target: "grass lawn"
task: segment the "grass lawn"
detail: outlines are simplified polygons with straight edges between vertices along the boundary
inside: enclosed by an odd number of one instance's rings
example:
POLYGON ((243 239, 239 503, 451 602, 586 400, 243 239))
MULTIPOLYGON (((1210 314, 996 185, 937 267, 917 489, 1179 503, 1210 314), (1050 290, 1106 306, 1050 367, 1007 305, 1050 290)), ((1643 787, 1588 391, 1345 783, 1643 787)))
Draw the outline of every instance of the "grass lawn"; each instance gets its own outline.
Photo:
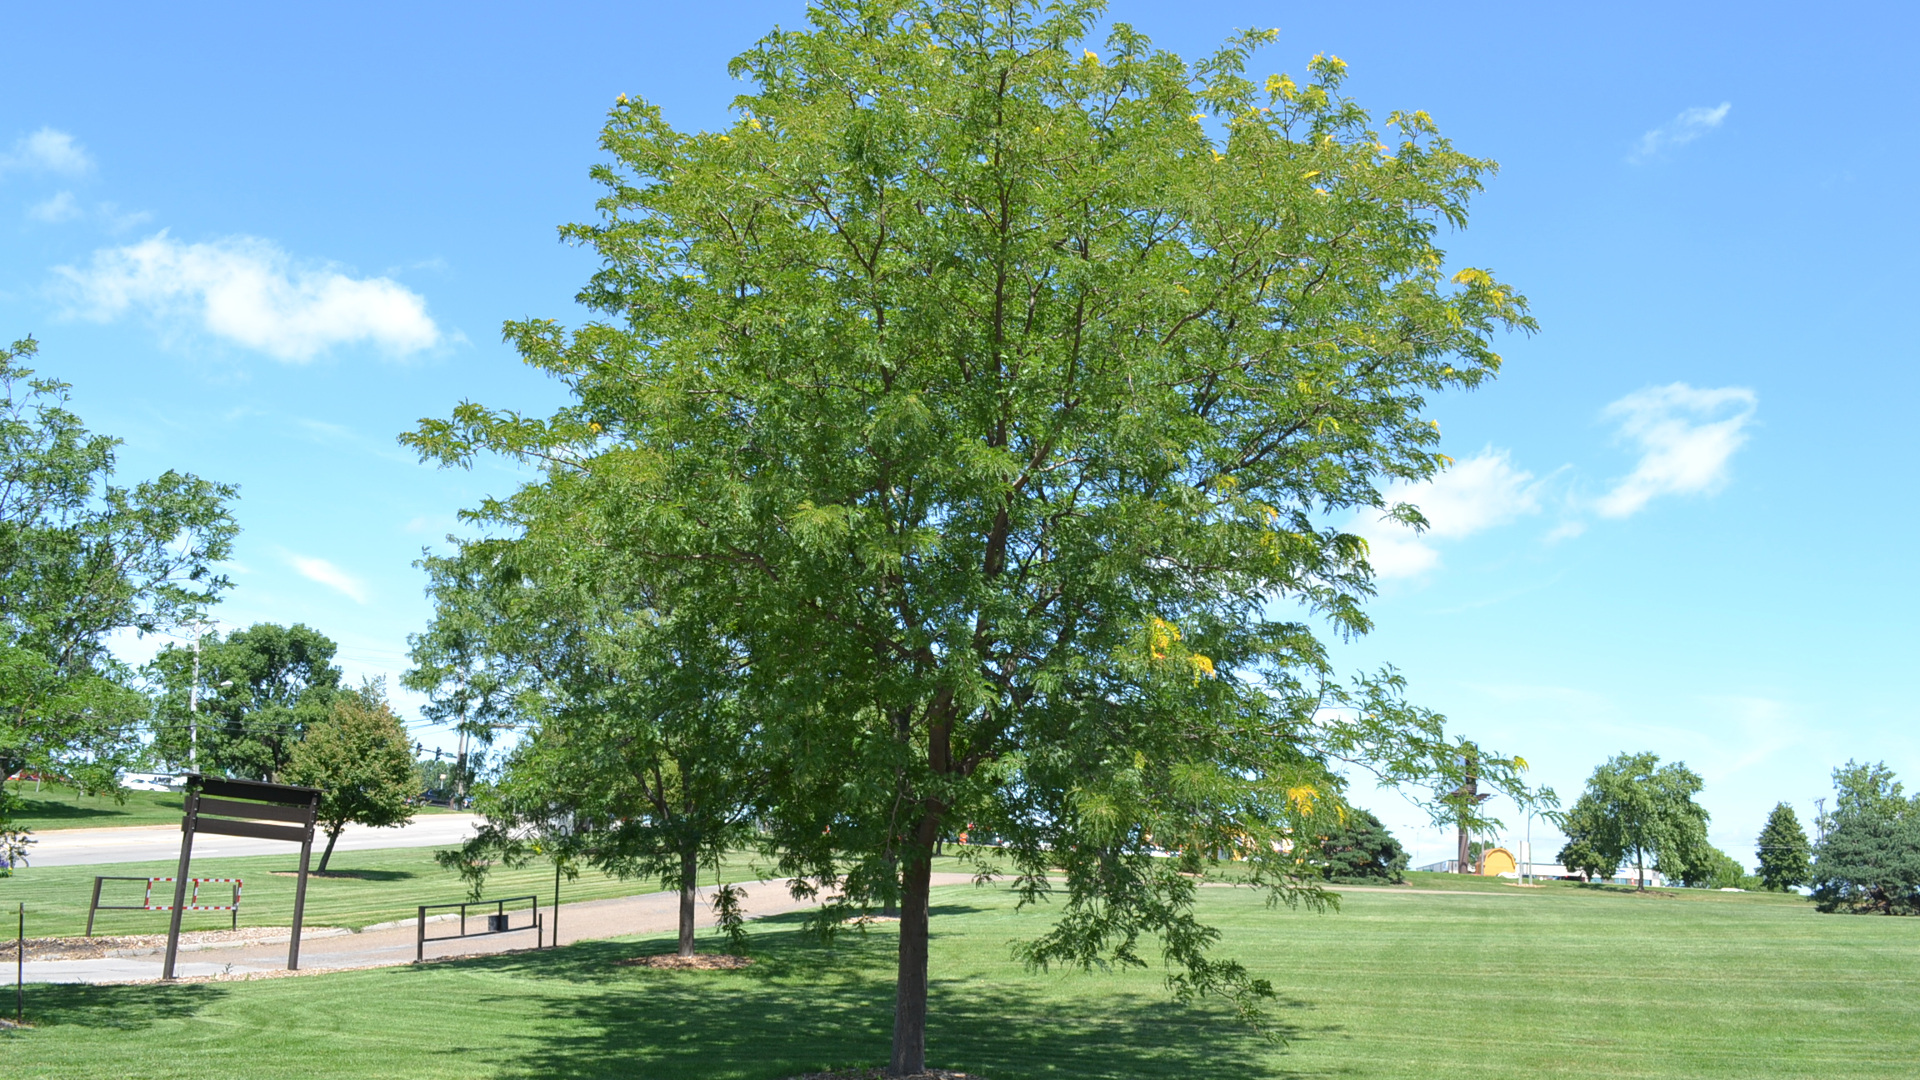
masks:
MULTIPOLYGON (((84 795, 71 788, 55 784, 43 784, 37 792, 33 782, 7 782, 9 791, 22 801, 13 821, 17 826, 38 832, 64 829, 153 825, 179 825, 183 814, 183 795, 172 792, 125 791, 125 802, 119 802, 111 795, 84 795)), ((422 814, 447 813, 442 807, 419 807, 416 812, 422 814)))
MULTIPOLYGON (((358 927, 415 916, 417 905, 465 900, 466 888, 457 876, 434 863, 434 848, 393 848, 335 852, 326 877, 309 878, 305 921, 308 926, 358 927)), ((11 915, 17 902, 27 904, 28 936, 61 936, 82 934, 95 875, 137 877, 174 875, 176 859, 148 862, 22 868, 0 881, 0 913, 11 915)), ((200 877, 240 877, 244 883, 240 917, 241 926, 290 926, 298 853, 294 848, 285 854, 193 860, 193 874, 200 877)), ((550 863, 536 862, 521 870, 498 869, 488 876, 487 898, 539 894, 544 905, 552 900, 553 870, 550 863)), ((657 880, 637 879, 622 881, 585 868, 576 879, 561 883, 562 902, 632 895, 660 889, 657 880)), ((161 912, 101 911, 95 922, 95 934, 165 933, 167 915, 161 912)), ((139 882, 105 882, 102 903, 137 904, 145 887, 139 882)), ((231 924, 226 912, 186 912, 182 921, 186 929, 223 929, 231 924)), ((727 880, 748 880, 756 876, 744 858, 722 864, 727 880)), ((230 896, 223 885, 204 886, 203 903, 226 903, 230 896)))
MULTIPOLYGON (((1798 898, 1706 893, 1647 897, 1584 889, 1349 892, 1339 915, 1267 911, 1255 894, 1206 889, 1202 901, 1232 952, 1275 981, 1283 1000, 1273 1014, 1290 1042, 1268 1046, 1212 1007, 1170 1003, 1154 970, 1102 975, 1026 973, 1008 959, 1007 943, 1041 929, 1046 913, 1017 912, 1004 892, 950 886, 936 894, 931 1060, 996 1080, 1228 1077, 1482 1078, 1487 1077, 1882 1077, 1909 1074, 1920 1057, 1920 920, 1817 915, 1798 898)), ((29 987, 30 1031, 0 1034, 0 1057, 9 1078, 200 1077, 613 1078, 770 1080, 816 1069, 883 1063, 890 1027, 892 934, 883 927, 824 946, 798 933, 798 916, 755 924, 755 967, 733 972, 672 972, 615 966, 625 956, 670 948, 667 939, 586 943, 548 952, 284 980, 160 987, 29 987)))

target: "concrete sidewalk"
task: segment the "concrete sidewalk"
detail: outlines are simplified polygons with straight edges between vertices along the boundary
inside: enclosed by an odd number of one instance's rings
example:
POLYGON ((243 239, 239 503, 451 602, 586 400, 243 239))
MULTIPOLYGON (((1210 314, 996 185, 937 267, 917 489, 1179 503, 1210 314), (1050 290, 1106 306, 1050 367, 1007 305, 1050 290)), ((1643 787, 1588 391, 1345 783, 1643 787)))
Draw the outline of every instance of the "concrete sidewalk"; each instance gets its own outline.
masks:
MULTIPOLYGON (((678 893, 656 892, 621 898, 561 904, 558 921, 559 943, 676 931, 678 924, 678 893)), ((332 928, 307 928, 301 937, 301 970, 337 970, 406 964, 414 961, 418 928, 415 920, 371 926, 355 934, 332 928)), ((24 967, 27 982, 95 983, 159 980, 163 964, 163 947, 93 959, 36 961, 29 957, 24 967)), ((179 976, 194 976, 279 971, 286 967, 286 936, 277 940, 205 945, 182 951, 175 967, 179 976)), ((535 933, 526 926, 527 914, 523 908, 512 932, 484 936, 452 937, 458 926, 444 917, 429 920, 426 959, 492 954, 533 948, 535 933)), ((756 919, 807 909, 815 902, 795 900, 788 891, 788 878, 744 884, 746 917, 756 919)), ((710 904, 714 886, 700 889, 696 921, 707 929, 716 923, 710 904)), ((966 873, 934 873, 934 886, 970 885, 974 876, 966 873)), ((555 924, 551 906, 540 909, 548 930, 555 924)), ((479 913, 469 916, 469 926, 485 924, 479 913)))

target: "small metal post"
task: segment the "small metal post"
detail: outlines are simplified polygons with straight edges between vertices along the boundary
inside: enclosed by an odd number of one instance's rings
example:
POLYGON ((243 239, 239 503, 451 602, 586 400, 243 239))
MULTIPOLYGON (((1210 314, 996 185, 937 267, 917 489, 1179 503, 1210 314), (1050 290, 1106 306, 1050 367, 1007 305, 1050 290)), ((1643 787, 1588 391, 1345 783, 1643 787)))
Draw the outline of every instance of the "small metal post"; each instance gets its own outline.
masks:
POLYGON ((174 980, 179 936, 183 917, 193 838, 197 820, 199 797, 198 788, 190 786, 185 796, 185 811, 182 827, 183 834, 181 852, 175 879, 175 892, 162 976, 164 980, 174 980))
POLYGON ((233 895, 231 913, 231 929, 237 931, 238 906, 240 897, 240 885, 236 882, 233 886, 233 895))
POLYGON ((24 902, 18 905, 19 920, 17 938, 16 973, 16 1025, 23 1024, 24 980, 24 902))
POLYGON ((552 947, 558 947, 558 913, 560 902, 560 888, 561 866, 557 860, 555 864, 554 901, 552 909, 553 933, 551 940, 552 947))
POLYGON ((86 928, 85 936, 91 936, 100 895, 104 878, 96 875, 92 894, 86 928))
POLYGON ((422 905, 418 909, 417 937, 416 946, 416 963, 422 962, 424 954, 426 906, 422 905))
POLYGON ((319 797, 317 793, 311 797, 308 805, 305 832, 302 844, 289 950, 288 970, 298 970, 300 943, 304 911, 304 903, 315 822, 319 797))

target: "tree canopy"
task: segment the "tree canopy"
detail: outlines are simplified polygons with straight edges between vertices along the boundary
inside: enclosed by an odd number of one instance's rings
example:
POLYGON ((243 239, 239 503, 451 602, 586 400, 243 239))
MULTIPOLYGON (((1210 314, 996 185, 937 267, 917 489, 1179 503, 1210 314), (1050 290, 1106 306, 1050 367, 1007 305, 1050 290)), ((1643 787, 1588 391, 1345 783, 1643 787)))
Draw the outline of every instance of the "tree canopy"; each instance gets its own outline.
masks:
POLYGON ((571 331, 544 319, 507 325, 526 362, 565 381, 575 401, 545 420, 469 403, 407 437, 424 456, 455 464, 495 451, 543 465, 544 480, 476 509, 476 520, 508 532, 547 522, 619 553, 627 572, 667 590, 675 616, 712 628, 744 662, 742 691, 781 774, 766 820, 779 868, 849 912, 899 895, 902 913, 892 1074, 924 1067, 930 857, 940 838, 971 824, 998 837, 1029 902, 1058 896, 1058 921, 1022 953, 1036 967, 1141 964, 1142 939, 1159 939, 1175 994, 1226 993, 1250 1011, 1272 986, 1209 949, 1218 935, 1195 918, 1193 868, 1232 852, 1277 902, 1326 902, 1312 851, 1292 844, 1338 819, 1345 763, 1364 764, 1390 782, 1459 786, 1468 759, 1491 786, 1519 786, 1517 763, 1451 737, 1393 673, 1340 682, 1312 625, 1361 634, 1373 585, 1365 541, 1335 523, 1356 510, 1422 524, 1418 508, 1388 503, 1388 484, 1429 478, 1446 465, 1426 395, 1480 385, 1497 372, 1496 333, 1533 328, 1524 299, 1481 267, 1447 268, 1438 230, 1460 226, 1492 163, 1457 152, 1423 111, 1374 118, 1341 93, 1345 64, 1315 56, 1302 78, 1248 79, 1245 65, 1273 33, 1252 30, 1191 65, 1121 23, 1093 41, 1101 4, 825 0, 800 29, 770 33, 732 64, 750 86, 724 131, 681 132, 646 101, 622 97, 604 127, 599 220, 562 230, 603 260, 581 297, 602 319, 571 331))
MULTIPOLYGON (((250 778, 273 779, 283 774, 306 731, 329 713, 333 699, 340 691, 341 670, 332 663, 337 645, 325 635, 301 623, 286 627, 270 623, 232 631, 223 639, 217 633, 202 638, 199 671, 198 759, 202 770, 219 770, 250 778)), ((188 712, 196 662, 192 647, 168 646, 149 664, 148 671, 161 690, 154 704, 153 749, 163 760, 182 766, 189 761, 192 732, 188 712)))
POLYGON ((303 740, 294 747, 285 775, 290 782, 322 789, 317 822, 328 838, 317 870, 324 873, 337 840, 348 823, 387 828, 407 824, 414 815, 414 799, 419 794, 411 744, 404 726, 385 701, 384 687, 372 682, 358 689, 333 696, 326 715, 310 725, 303 740))
POLYGON ((1715 851, 1705 839, 1709 814, 1692 799, 1704 786, 1699 776, 1678 762, 1661 765, 1653 753, 1622 753, 1595 769, 1582 794, 1560 823, 1569 842, 1559 855, 1561 863, 1597 877, 1608 877, 1626 860, 1636 867, 1638 887, 1644 889, 1648 863, 1672 880, 1704 883, 1716 869, 1715 851))
MULTIPOLYGON (((186 624, 215 602, 230 583, 216 570, 238 529, 228 509, 236 489, 172 470, 126 487, 113 482, 118 439, 90 431, 68 407, 70 384, 37 376, 25 365, 39 347, 28 337, 0 351, 0 777, 30 767, 63 775, 85 791, 115 791, 118 775, 140 753, 138 734, 149 708, 131 670, 110 653, 107 641, 116 632, 156 633, 186 624)), ((6 831, 7 795, 0 791, 0 832, 6 831)))

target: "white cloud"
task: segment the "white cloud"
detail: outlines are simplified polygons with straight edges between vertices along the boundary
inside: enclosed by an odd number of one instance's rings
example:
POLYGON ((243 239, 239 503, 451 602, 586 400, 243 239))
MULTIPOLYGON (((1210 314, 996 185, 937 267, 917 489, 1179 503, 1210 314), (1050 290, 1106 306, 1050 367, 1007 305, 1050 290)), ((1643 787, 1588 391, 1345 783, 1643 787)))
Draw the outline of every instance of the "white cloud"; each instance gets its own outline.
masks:
POLYGON ((122 211, 115 202, 101 202, 96 209, 109 232, 118 233, 126 231, 150 221, 153 215, 145 211, 122 211))
POLYGON ((306 578, 333 589, 362 605, 368 602, 365 584, 325 559, 287 553, 286 558, 296 571, 306 578))
POLYGON ((66 222, 82 216, 84 212, 80 207, 76 198, 70 191, 61 191, 50 198, 29 208, 28 216, 38 221, 51 224, 66 222))
POLYGON ((0 173, 17 170, 55 173, 77 176, 93 169, 93 160, 70 134, 45 126, 38 131, 17 139, 8 153, 0 154, 0 173))
POLYGON ((1722 488, 1729 480, 1731 456, 1747 441, 1746 430, 1757 408, 1757 395, 1748 388, 1697 389, 1681 382, 1634 392, 1607 406, 1602 416, 1620 420, 1620 436, 1638 445, 1642 455, 1634 470, 1597 501, 1595 508, 1603 517, 1622 518, 1633 515, 1659 495, 1710 494, 1722 488))
POLYGON ((1718 127, 1724 120, 1730 110, 1730 102, 1724 102, 1716 107, 1695 106, 1684 110, 1668 123, 1644 133, 1630 160, 1641 161, 1655 156, 1664 149, 1682 146, 1695 140, 1718 127))
POLYGON ((1389 504, 1408 503, 1418 507, 1430 524, 1424 535, 1373 510, 1363 510, 1347 528, 1368 539, 1368 560, 1378 578, 1415 577, 1438 566, 1441 554, 1426 539, 1460 539, 1540 510, 1533 474, 1514 465, 1509 452, 1488 447, 1473 457, 1458 461, 1428 482, 1417 484, 1396 483, 1383 492, 1389 504))
POLYGON ((207 332, 288 361, 306 361, 336 345, 369 342, 395 355, 406 355, 440 344, 444 335, 427 312, 424 297, 385 277, 355 279, 331 267, 300 264, 269 240, 241 236, 209 243, 181 243, 162 232, 138 244, 95 251, 90 267, 57 267, 71 289, 74 313, 105 322, 136 307, 163 318, 197 320, 207 332))

